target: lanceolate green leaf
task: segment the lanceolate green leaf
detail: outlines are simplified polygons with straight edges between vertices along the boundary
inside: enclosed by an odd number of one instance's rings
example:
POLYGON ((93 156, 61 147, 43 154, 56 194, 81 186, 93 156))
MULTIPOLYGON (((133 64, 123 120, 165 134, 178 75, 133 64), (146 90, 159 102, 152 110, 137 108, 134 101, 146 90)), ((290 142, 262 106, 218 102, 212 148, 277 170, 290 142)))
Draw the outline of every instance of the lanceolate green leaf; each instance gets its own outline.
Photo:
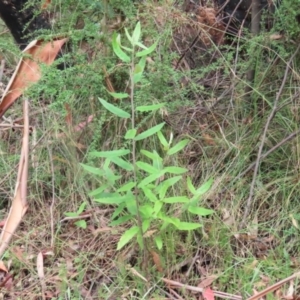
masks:
POLYGON ((182 174, 187 172, 188 170, 188 169, 180 167, 171 166, 169 167, 165 167, 164 170, 166 173, 177 174, 182 174))
POLYGON ((187 184, 188 188, 193 195, 197 194, 196 193, 196 190, 193 184, 192 183, 191 179, 189 176, 187 179, 187 184))
POLYGON ((173 197, 170 197, 162 199, 163 202, 166 203, 185 203, 189 202, 189 199, 187 197, 183 196, 177 196, 173 197))
POLYGON ((162 123, 157 125, 143 132, 135 137, 135 139, 136 141, 145 139, 146 138, 151 136, 162 129, 162 128, 165 124, 165 122, 162 123))
POLYGON ((163 202, 161 201, 156 201, 154 204, 153 212, 155 217, 157 216, 157 215, 161 210, 163 206, 163 202))
POLYGON ((144 50, 149 49, 147 47, 140 42, 136 42, 136 45, 143 49, 146 49, 144 50))
POLYGON ((129 198, 130 199, 126 200, 126 208, 128 212, 132 215, 136 217, 137 213, 137 208, 136 201, 135 197, 131 191, 130 190, 127 194, 127 195, 129 198))
POLYGON ((130 96, 126 93, 122 93, 108 92, 110 95, 117 99, 122 99, 127 98, 130 96))
POLYGON ((163 145, 165 151, 166 150, 167 150, 169 146, 167 141, 161 131, 159 131, 158 130, 157 135, 159 139, 161 144, 163 145))
POLYGON ((112 39, 112 44, 114 52, 123 62, 129 63, 130 61, 130 57, 121 49, 120 44, 121 44, 120 40, 120 36, 117 35, 117 33, 114 33, 112 39))
POLYGON ((213 182, 213 178, 211 178, 196 190, 195 195, 200 196, 206 193, 211 187, 213 182))
POLYGON ((135 187, 135 182, 129 181, 131 182, 128 182, 122 186, 116 191, 118 192, 127 192, 131 190, 135 187))
POLYGON ((102 186, 92 191, 88 194, 90 197, 95 197, 102 193, 102 192, 108 188, 108 185, 104 184, 102 186))
POLYGON ((77 211, 78 216, 79 215, 83 212, 85 208, 87 203, 85 202, 83 202, 80 206, 77 211))
POLYGON ((136 83, 140 81, 142 77, 143 73, 146 63, 146 57, 142 57, 137 65, 135 66, 134 71, 133 77, 134 81, 134 83, 136 83))
POLYGON ((126 133, 124 138, 128 140, 129 139, 133 139, 136 135, 137 130, 135 129, 129 129, 126 133))
POLYGON ((103 176, 105 172, 99 168, 92 167, 84 164, 80 164, 83 168, 85 170, 90 173, 97 175, 103 176))
POLYGON ((163 175, 163 173, 159 172, 161 173, 152 174, 143 179, 139 184, 138 187, 141 188, 145 186, 154 181, 163 175))
POLYGON ((144 106, 140 106, 136 107, 136 110, 142 112, 154 111, 159 109, 165 106, 165 104, 164 103, 161 103, 152 105, 144 106))
POLYGON ((159 153, 154 152, 150 152, 146 150, 141 150, 141 153, 154 161, 157 160, 158 160, 162 161, 162 158, 157 154, 159 153))
POLYGON ((149 228, 151 224, 151 219, 147 219, 143 221, 142 226, 142 230, 144 234, 149 228))
POLYGON ((137 23, 132 35, 132 39, 133 45, 137 45, 135 44, 139 41, 141 33, 141 25, 139 21, 138 23, 137 23))
POLYGON ((99 100, 101 103, 107 110, 121 118, 130 118, 130 114, 123 110, 115 106, 110 103, 109 103, 103 99, 99 98, 99 100))
POLYGON ((111 158, 123 156, 128 154, 131 152, 127 149, 118 149, 120 150, 103 151, 94 151, 89 154, 90 155, 94 157, 98 157, 107 158, 111 159, 111 158))
POLYGON ((188 210, 190 213, 202 216, 206 216, 214 213, 214 211, 209 209, 207 209, 200 207, 193 206, 189 206, 188 209, 188 210))
POLYGON ((106 204, 118 204, 126 202, 131 200, 133 198, 129 195, 122 196, 120 195, 116 195, 118 196, 110 197, 101 197, 94 199, 94 201, 99 203, 106 204))
POLYGON ((75 224, 77 226, 81 228, 86 229, 87 228, 87 224, 85 220, 78 220, 80 221, 76 221, 75 224))
POLYGON ((112 160, 111 161, 120 167, 128 171, 132 171, 133 170, 133 166, 132 164, 127 162, 121 158, 119 157, 114 157, 110 159, 112 160))
POLYGON ((123 248, 132 238, 137 235, 139 231, 139 227, 138 226, 134 226, 124 232, 119 241, 117 246, 117 250, 119 250, 123 248))
POLYGON ((174 225, 180 230, 192 230, 202 227, 202 225, 197 223, 184 222, 180 222, 178 225, 174 225))
POLYGON ((157 189, 158 189, 159 193, 159 197, 161 200, 165 197, 166 191, 167 193, 168 188, 174 185, 183 177, 181 176, 176 176, 171 178, 170 178, 166 180, 161 183, 160 184, 157 189))
POLYGON ((156 236, 155 238, 155 242, 158 249, 161 250, 163 245, 163 242, 161 236, 156 236))
POLYGON ((143 187, 142 189, 145 195, 149 200, 153 202, 157 202, 158 200, 154 193, 151 191, 152 190, 146 187, 143 187))
POLYGON ((113 220, 118 216, 119 216, 122 211, 123 211, 125 207, 125 203, 121 203, 123 204, 118 205, 118 208, 117 206, 111 217, 111 220, 113 220))
POLYGON ((144 216, 144 218, 150 218, 153 212, 153 209, 151 205, 147 204, 146 205, 140 206, 139 210, 144 216))
POLYGON ((126 27, 125 28, 125 33, 129 42, 133 45, 133 41, 131 36, 128 31, 126 27))
POLYGON ((174 146, 168 150, 167 154, 170 155, 171 155, 175 154, 183 149, 189 142, 189 140, 187 139, 183 140, 182 140, 174 146))
POLYGON ((146 172, 151 174, 160 172, 160 170, 158 170, 151 165, 147 163, 140 161, 139 160, 136 164, 138 168, 146 172))
POLYGON ((157 45, 157 42, 155 42, 155 43, 150 46, 150 47, 146 49, 136 53, 136 56, 139 57, 146 56, 153 52, 155 49, 157 45))
POLYGON ((127 215, 123 216, 109 223, 111 224, 108 225, 113 226, 117 226, 127 222, 130 220, 131 220, 134 218, 130 215, 127 215))

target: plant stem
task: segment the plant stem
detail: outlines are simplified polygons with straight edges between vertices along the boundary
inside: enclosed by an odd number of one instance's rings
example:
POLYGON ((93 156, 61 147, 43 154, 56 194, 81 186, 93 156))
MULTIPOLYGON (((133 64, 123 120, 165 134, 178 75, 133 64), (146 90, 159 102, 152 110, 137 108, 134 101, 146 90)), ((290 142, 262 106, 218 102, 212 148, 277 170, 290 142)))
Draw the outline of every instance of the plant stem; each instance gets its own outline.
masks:
MULTIPOLYGON (((142 220, 139 208, 138 191, 137 184, 136 186, 137 181, 136 162, 136 142, 134 138, 132 141, 132 155, 133 169, 133 173, 135 185, 134 191, 135 195, 135 200, 137 212, 137 220, 140 231, 141 237, 142 237, 143 249, 143 261, 142 265, 145 267, 144 270, 147 274, 147 261, 146 246, 145 239, 143 235, 142 224, 142 220)), ((135 59, 135 49, 133 49, 131 60, 130 77, 130 90, 131 112, 131 121, 132 129, 136 128, 135 127, 135 114, 134 95, 135 85, 134 81, 135 59)))

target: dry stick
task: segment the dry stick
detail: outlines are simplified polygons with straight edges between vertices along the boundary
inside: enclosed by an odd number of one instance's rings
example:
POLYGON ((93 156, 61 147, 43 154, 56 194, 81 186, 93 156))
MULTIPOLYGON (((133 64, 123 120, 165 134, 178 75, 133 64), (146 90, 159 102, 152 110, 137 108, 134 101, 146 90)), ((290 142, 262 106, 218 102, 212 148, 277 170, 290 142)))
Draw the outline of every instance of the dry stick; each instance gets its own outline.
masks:
POLYGON ((276 290, 281 286, 289 281, 290 281, 300 276, 300 272, 296 272, 298 273, 295 273, 289 277, 286 278, 280 281, 269 287, 268 287, 262 291, 257 293, 256 295, 252 296, 245 300, 256 300, 260 299, 264 296, 271 292, 275 291, 276 290))
POLYGON ((240 229, 244 227, 247 218, 251 207, 252 201, 254 194, 255 184, 261 159, 262 159, 262 151, 264 146, 264 142, 266 139, 268 129, 272 119, 273 119, 277 111, 277 106, 285 84, 287 79, 288 74, 290 69, 290 65, 295 56, 298 52, 300 48, 300 45, 298 45, 297 49, 291 57, 287 64, 283 80, 279 90, 276 96, 272 111, 271 112, 267 120, 261 140, 261 144, 260 144, 255 165, 252 181, 250 188, 249 196, 247 200, 245 209, 242 221, 239 227, 240 229))
MULTIPOLYGON (((162 281, 175 287, 182 288, 193 291, 203 293, 203 291, 206 289, 202 288, 193 286, 180 283, 180 282, 175 281, 164 278, 162 278, 162 281)), ((238 295, 235 295, 217 291, 213 291, 215 296, 220 298, 234 300, 242 300, 242 297, 238 295)))
POLYGON ((0 73, 0 81, 2 81, 3 74, 4 72, 5 64, 5 60, 3 59, 1 60, 0 73))

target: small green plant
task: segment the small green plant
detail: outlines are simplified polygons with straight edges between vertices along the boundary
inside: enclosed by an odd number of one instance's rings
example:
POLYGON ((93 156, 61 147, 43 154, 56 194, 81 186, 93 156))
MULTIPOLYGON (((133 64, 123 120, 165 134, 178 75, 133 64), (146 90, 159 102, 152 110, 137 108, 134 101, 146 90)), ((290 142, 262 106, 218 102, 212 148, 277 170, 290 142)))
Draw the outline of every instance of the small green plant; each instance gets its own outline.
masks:
POLYGON ((150 231, 158 250, 163 247, 162 233, 172 227, 178 230, 194 230, 202 226, 198 220, 190 222, 185 221, 188 212, 195 215, 205 216, 213 213, 213 210, 198 207, 199 197, 208 191, 212 183, 212 178, 199 188, 195 188, 188 176, 186 181, 183 176, 188 170, 182 167, 166 165, 170 158, 184 149, 190 140, 184 139, 174 145, 172 134, 168 141, 162 132, 163 122, 137 134, 135 119, 138 112, 152 112, 161 108, 165 104, 157 104, 135 107, 134 96, 136 84, 141 82, 146 63, 146 56, 155 50, 157 42, 148 48, 140 42, 141 30, 140 23, 137 23, 132 35, 125 29, 126 36, 131 45, 130 49, 122 45, 120 35, 114 34, 112 44, 114 52, 123 62, 129 65, 130 83, 131 93, 109 93, 115 98, 120 99, 129 98, 131 102, 131 114, 124 110, 100 98, 99 100, 106 109, 118 117, 131 120, 131 127, 125 134, 123 138, 129 142, 130 149, 125 148, 108 151, 94 151, 89 154, 93 157, 101 158, 103 164, 101 168, 96 168, 88 165, 82 164, 85 170, 101 177, 102 186, 90 193, 95 202, 108 205, 115 205, 116 209, 111 217, 111 227, 125 223, 132 224, 130 228, 124 232, 119 241, 117 248, 120 249, 135 237, 142 250, 146 244, 144 238, 150 231), (143 149, 137 152, 137 142, 156 135, 163 149, 163 156, 155 150, 150 151, 143 149), (179 184, 183 185, 187 195, 177 195, 175 187, 179 184), (171 214, 174 207, 181 214, 175 217, 171 214))
MULTIPOLYGON (((65 212, 64 215, 66 215, 68 217, 79 217, 82 212, 83 212, 85 208, 87 203, 85 202, 83 202, 80 206, 76 212, 65 212)), ((76 221, 75 224, 78 227, 85 229, 87 226, 86 221, 84 220, 78 220, 80 221, 76 221)))

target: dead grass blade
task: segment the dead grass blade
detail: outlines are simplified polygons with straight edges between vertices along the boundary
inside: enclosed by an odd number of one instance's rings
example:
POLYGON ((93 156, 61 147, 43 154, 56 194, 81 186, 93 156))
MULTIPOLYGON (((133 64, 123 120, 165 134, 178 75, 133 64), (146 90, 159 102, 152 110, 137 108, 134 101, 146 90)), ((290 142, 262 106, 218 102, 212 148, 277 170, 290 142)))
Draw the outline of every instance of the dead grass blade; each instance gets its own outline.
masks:
POLYGON ((41 78, 41 71, 39 65, 41 62, 47 65, 51 65, 61 48, 67 40, 67 37, 62 39, 56 40, 44 44, 44 40, 36 40, 30 43, 23 51, 26 56, 20 60, 13 75, 8 84, 0 102, 0 119, 10 106, 14 103, 17 98, 21 96, 24 90, 36 82, 41 78))
MULTIPOLYGON (((162 281, 174 287, 182 288, 185 289, 197 292, 203 293, 205 289, 203 288, 192 286, 180 283, 180 282, 175 281, 164 278, 162 278, 162 281)), ((217 291, 213 291, 214 295, 217 297, 224 299, 238 300, 242 300, 242 297, 238 295, 234 295, 222 292, 217 291)), ((255 299, 250 299, 253 300, 255 299)), ((248 300, 250 300, 249 298, 248 300)))
POLYGON ((21 221, 28 208, 27 199, 27 186, 28 170, 29 148, 29 106, 27 98, 24 102, 24 129, 22 147, 20 160, 19 164, 18 175, 15 190, 15 194, 9 214, 1 234, 0 239, 0 256, 4 253, 13 235, 21 221))

